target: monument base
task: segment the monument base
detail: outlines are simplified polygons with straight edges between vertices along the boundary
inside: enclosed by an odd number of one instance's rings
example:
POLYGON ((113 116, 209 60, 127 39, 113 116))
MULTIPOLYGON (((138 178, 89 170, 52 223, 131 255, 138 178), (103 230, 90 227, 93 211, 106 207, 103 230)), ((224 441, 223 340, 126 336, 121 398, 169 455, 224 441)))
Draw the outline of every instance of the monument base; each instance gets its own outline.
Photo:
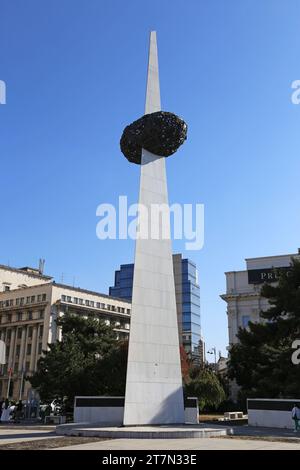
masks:
POLYGON ((71 424, 58 425, 56 428, 56 434, 60 435, 73 436, 96 437, 116 439, 122 438, 137 439, 158 439, 203 438, 224 436, 232 433, 232 429, 221 426, 207 426, 202 424, 196 425, 172 425, 150 426, 121 426, 119 427, 105 426, 101 423, 98 427, 97 423, 69 423, 71 424))

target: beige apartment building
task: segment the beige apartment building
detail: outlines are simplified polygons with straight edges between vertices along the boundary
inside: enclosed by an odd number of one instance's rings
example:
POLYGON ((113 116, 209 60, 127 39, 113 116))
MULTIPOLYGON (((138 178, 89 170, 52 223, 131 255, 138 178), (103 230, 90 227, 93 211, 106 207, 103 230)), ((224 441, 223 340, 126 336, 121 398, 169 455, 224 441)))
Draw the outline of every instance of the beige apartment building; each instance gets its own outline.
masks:
POLYGON ((108 323, 113 323, 119 339, 127 337, 129 332, 131 303, 127 301, 118 299, 92 291, 56 283, 51 277, 42 275, 38 270, 30 268, 17 269, 6 266, 0 265, 0 306, 0 339, 6 343, 6 364, 0 366, 0 396, 4 397, 8 396, 15 400, 27 398, 31 387, 29 382, 24 380, 24 375, 28 376, 36 370, 37 362, 43 351, 47 349, 47 345, 61 338, 61 331, 56 325, 56 319, 66 312, 82 315, 86 317, 91 316, 103 319, 108 323))

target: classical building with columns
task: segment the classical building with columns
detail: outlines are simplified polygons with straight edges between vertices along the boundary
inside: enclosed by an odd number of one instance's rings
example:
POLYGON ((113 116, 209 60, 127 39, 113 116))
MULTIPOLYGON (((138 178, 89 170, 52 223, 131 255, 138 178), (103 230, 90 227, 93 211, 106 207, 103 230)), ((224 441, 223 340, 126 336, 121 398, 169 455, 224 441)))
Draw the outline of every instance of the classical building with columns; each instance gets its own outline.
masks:
MULTIPOLYGON (((298 253, 282 255, 253 258, 246 259, 246 269, 241 271, 234 271, 226 272, 226 293, 220 296, 227 304, 228 331, 229 339, 229 347, 238 342, 237 334, 240 328, 247 328, 249 321, 254 322, 259 322, 263 321, 259 313, 268 309, 269 305, 268 300, 261 296, 260 292, 262 286, 265 282, 272 283, 278 282, 273 268, 289 269, 293 257, 294 258, 300 259, 300 249, 298 253)), ((232 383, 231 394, 234 400, 237 396, 238 388, 232 383)))
POLYGON ((55 283, 51 277, 42 275, 38 270, 27 268, 16 269, 6 266, 0 266, 0 285, 2 289, 0 293, 0 339, 6 343, 6 364, 0 366, 0 396, 6 397, 9 387, 9 397, 16 400, 20 398, 26 399, 30 388, 30 383, 24 380, 24 376, 30 375, 36 370, 37 362, 43 351, 47 349, 47 345, 61 338, 61 331, 56 325, 55 320, 66 312, 82 315, 86 317, 91 316, 104 319, 108 323, 113 323, 118 336, 121 339, 128 336, 129 330, 131 305, 129 301, 114 298, 103 294, 62 284, 55 283))

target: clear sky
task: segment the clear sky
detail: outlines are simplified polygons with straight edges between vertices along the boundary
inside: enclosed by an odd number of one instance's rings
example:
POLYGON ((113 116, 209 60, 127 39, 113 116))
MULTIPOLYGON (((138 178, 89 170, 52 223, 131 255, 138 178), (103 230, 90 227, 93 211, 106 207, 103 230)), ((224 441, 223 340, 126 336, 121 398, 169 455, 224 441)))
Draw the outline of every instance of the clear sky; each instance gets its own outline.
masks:
POLYGON ((291 103, 291 82, 300 78, 300 0, 150 0, 0 0, 0 78, 7 84, 7 105, 0 105, 0 186, 1 208, 0 263, 16 266, 37 265, 40 256, 46 259, 45 272, 65 282, 107 293, 114 280, 114 271, 121 263, 133 262, 134 241, 101 241, 96 238, 96 207, 103 202, 117 203, 119 195, 128 195, 129 202, 137 202, 139 168, 127 162, 119 151, 119 139, 124 126, 143 115, 149 30, 156 29, 158 36, 162 107, 183 116, 189 126, 188 141, 177 154, 167 160, 170 202, 205 204, 205 243, 202 251, 184 252, 184 242, 176 241, 174 249, 197 262, 200 277, 202 326, 207 348, 215 346, 225 354, 228 339, 226 305, 218 296, 226 291, 224 271, 245 269, 244 258, 295 252, 300 245, 299 189, 300 107, 291 103))

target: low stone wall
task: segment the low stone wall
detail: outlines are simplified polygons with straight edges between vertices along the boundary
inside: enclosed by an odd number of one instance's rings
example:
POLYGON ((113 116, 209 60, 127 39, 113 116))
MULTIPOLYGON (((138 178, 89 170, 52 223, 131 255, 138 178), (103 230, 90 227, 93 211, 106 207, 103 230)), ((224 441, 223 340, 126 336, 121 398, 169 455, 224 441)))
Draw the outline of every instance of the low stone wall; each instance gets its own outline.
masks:
MULTIPOLYGON (((117 426, 123 424, 124 407, 125 397, 94 396, 76 396, 74 404, 74 423, 96 423, 106 425, 113 425, 117 426)), ((195 397, 189 397, 184 400, 185 412, 185 424, 198 424, 198 399, 195 397)))
POLYGON ((248 417, 248 424, 251 426, 257 426, 281 428, 292 429, 294 428, 294 422, 292 419, 292 414, 291 412, 295 402, 300 409, 300 399, 247 399, 248 417))

